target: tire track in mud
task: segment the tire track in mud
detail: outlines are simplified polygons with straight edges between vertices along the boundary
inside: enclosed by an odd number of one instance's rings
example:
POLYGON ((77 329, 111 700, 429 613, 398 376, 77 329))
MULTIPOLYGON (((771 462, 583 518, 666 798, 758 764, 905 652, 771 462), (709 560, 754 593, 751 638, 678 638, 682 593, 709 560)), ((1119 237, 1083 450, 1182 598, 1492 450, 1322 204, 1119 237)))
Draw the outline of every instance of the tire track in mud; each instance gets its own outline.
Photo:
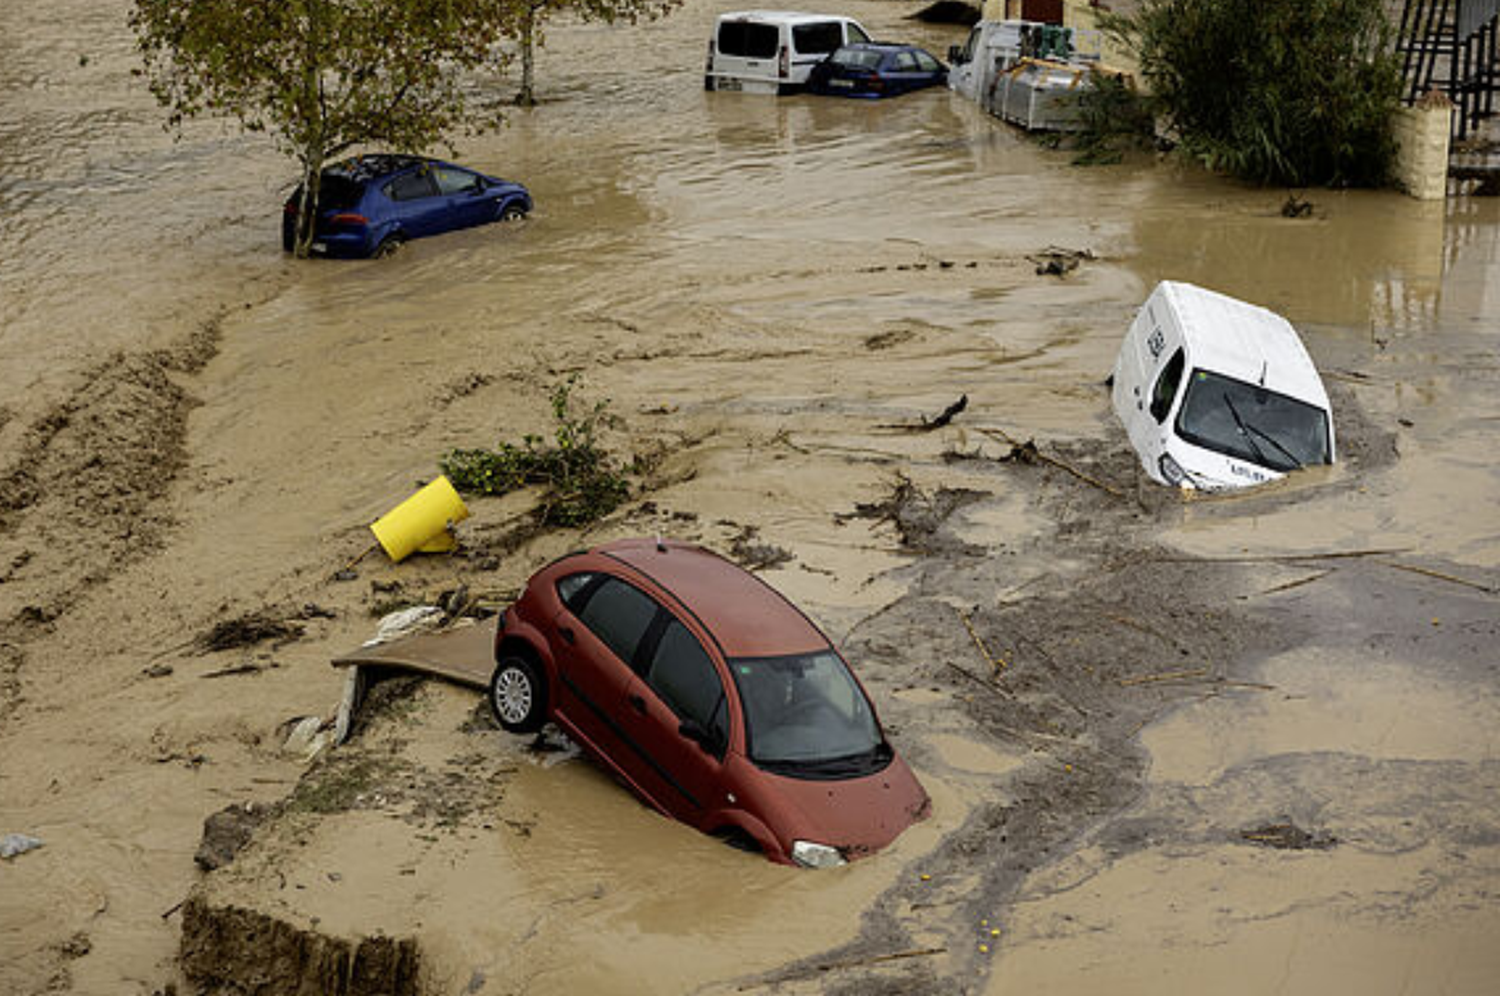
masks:
POLYGON ((187 421, 198 402, 178 380, 201 372, 219 351, 225 310, 220 310, 166 348, 133 353, 118 353, 84 373, 75 390, 27 426, 19 452, 0 474, 0 591, 7 606, 0 618, 0 723, 4 722, 22 702, 21 679, 28 644, 45 635, 91 588, 107 580, 127 564, 160 548, 174 522, 161 503, 187 463, 187 421))

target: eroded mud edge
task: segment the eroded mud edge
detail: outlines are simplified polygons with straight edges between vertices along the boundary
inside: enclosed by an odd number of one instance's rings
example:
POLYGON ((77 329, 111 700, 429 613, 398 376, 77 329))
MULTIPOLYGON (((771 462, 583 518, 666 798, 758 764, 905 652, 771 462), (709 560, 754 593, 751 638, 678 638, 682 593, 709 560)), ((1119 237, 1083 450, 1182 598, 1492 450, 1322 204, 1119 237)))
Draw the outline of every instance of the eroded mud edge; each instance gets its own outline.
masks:
POLYGON ((377 936, 349 940, 295 927, 276 917, 235 906, 213 906, 194 895, 183 905, 180 968, 198 992, 250 996, 400 996, 416 992, 421 957, 415 940, 377 936))

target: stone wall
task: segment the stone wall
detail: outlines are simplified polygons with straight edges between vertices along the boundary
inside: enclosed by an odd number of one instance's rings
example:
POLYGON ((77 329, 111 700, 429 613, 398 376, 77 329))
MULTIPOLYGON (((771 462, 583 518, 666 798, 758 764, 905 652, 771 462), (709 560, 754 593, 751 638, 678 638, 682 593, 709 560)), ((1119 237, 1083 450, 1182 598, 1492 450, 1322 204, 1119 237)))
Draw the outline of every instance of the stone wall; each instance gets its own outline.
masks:
POLYGON ((1408 194, 1419 199, 1441 199, 1446 196, 1451 120, 1453 105, 1445 95, 1431 90, 1413 106, 1400 108, 1395 115, 1394 129, 1399 149, 1396 164, 1396 181, 1408 194))

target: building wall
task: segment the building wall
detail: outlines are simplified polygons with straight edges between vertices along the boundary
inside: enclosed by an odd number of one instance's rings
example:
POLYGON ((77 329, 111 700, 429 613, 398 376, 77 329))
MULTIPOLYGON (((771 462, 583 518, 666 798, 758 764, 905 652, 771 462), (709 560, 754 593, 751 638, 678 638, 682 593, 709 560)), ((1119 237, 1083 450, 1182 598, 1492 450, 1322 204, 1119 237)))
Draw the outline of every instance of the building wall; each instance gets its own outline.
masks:
MULTIPOLYGON (((1106 69, 1117 71, 1130 76, 1138 87, 1143 86, 1137 61, 1132 51, 1109 38, 1100 36, 1098 45, 1101 66, 1106 69)), ((1087 0, 1065 0, 1063 24, 1083 32, 1098 32, 1097 9, 1087 0)), ((1081 43, 1080 48, 1091 49, 1091 45, 1081 43)))

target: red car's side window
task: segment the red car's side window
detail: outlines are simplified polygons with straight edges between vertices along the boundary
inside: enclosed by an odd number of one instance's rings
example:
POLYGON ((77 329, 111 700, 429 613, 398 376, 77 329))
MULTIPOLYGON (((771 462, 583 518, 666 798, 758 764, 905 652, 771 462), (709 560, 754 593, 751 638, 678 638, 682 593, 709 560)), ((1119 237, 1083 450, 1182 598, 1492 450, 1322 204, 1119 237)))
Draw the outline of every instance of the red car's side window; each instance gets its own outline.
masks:
POLYGON ((657 602, 631 585, 614 578, 608 578, 588 595, 587 601, 576 612, 581 622, 586 626, 628 666, 632 665, 639 645, 658 610, 657 602))
POLYGON ((707 731, 712 727, 716 712, 722 712, 720 705, 724 695, 722 683, 710 657, 697 640, 678 620, 672 619, 665 627, 657 644, 645 676, 648 684, 680 718, 694 720, 707 731))
POLYGON ((591 573, 579 573, 565 576, 557 581, 556 588, 560 600, 576 614, 581 606, 581 601, 587 587, 595 579, 596 575, 591 573))

